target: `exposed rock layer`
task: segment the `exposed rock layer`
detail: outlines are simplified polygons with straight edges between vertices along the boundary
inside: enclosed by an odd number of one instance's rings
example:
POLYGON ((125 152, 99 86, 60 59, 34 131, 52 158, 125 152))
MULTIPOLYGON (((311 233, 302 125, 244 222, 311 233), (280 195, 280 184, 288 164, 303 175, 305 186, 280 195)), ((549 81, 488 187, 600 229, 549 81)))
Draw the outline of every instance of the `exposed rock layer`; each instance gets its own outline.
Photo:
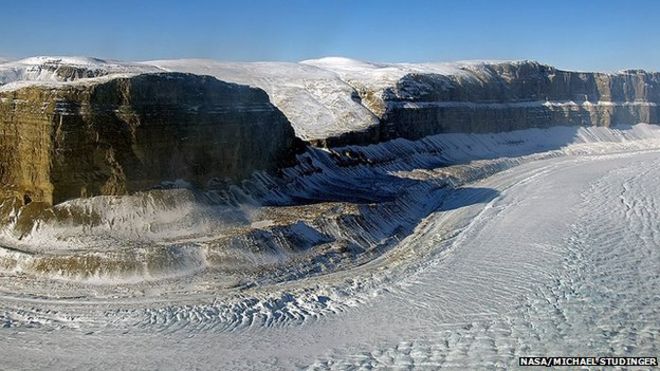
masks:
MULTIPOLYGON (((380 120, 380 124, 362 132, 353 132, 316 141, 319 145, 332 146, 400 138, 415 139, 444 132, 466 132, 471 133, 498 132, 530 128, 542 128, 560 125, 597 126, 610 126, 615 124, 658 123, 657 105, 660 101, 660 74, 634 70, 611 74, 562 71, 536 62, 520 62, 465 64, 455 74, 426 73, 423 65, 417 66, 414 72, 406 73, 389 84, 373 77, 376 73, 345 73, 341 76, 360 93, 362 101, 380 120)), ((323 63, 324 68, 334 68, 323 63)))
POLYGON ((272 171, 291 161, 299 143, 286 117, 269 102, 269 98, 262 90, 223 82, 211 77, 176 73, 163 73, 117 78, 102 82, 66 84, 56 88, 32 86, 0 94, 0 180, 3 192, 20 197, 24 202, 41 201, 50 204, 74 198, 103 194, 122 194, 158 186, 161 182, 181 179, 202 186, 214 179, 241 180, 256 170, 272 171))

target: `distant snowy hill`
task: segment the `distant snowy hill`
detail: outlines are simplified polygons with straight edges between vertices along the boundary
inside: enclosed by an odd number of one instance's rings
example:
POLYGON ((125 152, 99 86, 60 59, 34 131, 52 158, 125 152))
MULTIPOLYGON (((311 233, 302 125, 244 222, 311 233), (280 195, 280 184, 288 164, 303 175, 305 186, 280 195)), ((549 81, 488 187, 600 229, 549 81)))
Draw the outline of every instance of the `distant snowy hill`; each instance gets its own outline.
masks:
POLYGON ((85 57, 60 57, 38 56, 14 61, 10 61, 0 64, 0 91, 6 91, 34 84, 55 84, 77 80, 88 79, 111 75, 117 75, 122 74, 127 75, 152 72, 159 72, 156 67, 142 64, 85 57))

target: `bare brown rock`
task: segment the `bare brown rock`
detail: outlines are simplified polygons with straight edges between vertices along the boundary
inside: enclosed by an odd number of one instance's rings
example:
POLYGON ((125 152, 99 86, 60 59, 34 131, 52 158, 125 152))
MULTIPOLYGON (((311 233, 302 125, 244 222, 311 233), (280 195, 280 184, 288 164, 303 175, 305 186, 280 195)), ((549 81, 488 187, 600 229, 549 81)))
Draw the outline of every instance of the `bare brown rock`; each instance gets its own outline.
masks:
POLYGON ((379 141, 401 137, 412 139, 445 132, 467 132, 471 133, 496 132, 563 125, 578 126, 608 126, 620 124, 658 123, 657 105, 660 101, 660 74, 641 71, 626 71, 614 74, 562 71, 549 66, 529 61, 523 62, 486 64, 468 70, 466 75, 408 74, 391 87, 382 91, 382 100, 376 101, 373 111, 379 113, 382 125, 377 129, 379 141))
POLYGON ((35 86, 0 93, 0 194, 12 196, 26 203, 39 202, 54 204, 73 198, 100 195, 118 195, 151 188, 165 181, 184 180, 202 188, 212 179, 237 181, 257 170, 273 171, 292 160, 299 144, 286 117, 269 102, 269 98, 262 90, 223 82, 211 77, 176 73, 160 73, 117 78, 105 81, 68 84, 54 88, 35 86))

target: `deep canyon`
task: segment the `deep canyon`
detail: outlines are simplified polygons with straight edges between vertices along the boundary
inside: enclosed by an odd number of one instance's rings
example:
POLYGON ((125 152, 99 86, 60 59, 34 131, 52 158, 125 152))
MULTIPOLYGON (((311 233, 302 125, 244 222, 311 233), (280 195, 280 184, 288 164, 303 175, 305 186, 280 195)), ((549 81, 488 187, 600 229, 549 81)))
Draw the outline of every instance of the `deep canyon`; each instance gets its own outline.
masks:
MULTIPOLYGON (((127 63, 89 58, 38 57, 0 63, 0 312, 2 348, 17 351, 36 342, 41 350, 27 355, 34 366, 61 365, 80 370, 93 365, 158 368, 203 367, 345 369, 383 367, 510 368, 519 356, 545 353, 615 355, 654 355, 660 346, 658 279, 660 231, 655 222, 658 178, 660 74, 638 70, 604 73, 564 71, 533 61, 380 64, 340 58, 326 58, 295 63, 273 62, 229 63, 206 60, 168 60, 127 63), (84 353, 90 347, 114 350, 101 355, 84 353)), ((5 356, 9 368, 22 368, 20 361, 5 356)))

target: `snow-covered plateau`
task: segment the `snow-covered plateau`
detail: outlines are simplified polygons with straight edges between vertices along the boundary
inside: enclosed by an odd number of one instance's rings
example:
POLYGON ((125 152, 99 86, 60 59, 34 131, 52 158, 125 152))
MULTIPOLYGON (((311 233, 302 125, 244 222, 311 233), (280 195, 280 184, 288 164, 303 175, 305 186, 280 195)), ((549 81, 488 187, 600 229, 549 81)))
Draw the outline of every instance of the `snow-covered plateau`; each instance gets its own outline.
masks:
MULTIPOLYGON (((25 88, 54 89, 101 84, 134 76, 179 72, 214 76, 220 80, 262 89, 304 143, 291 162, 274 171, 256 169, 246 178, 199 187, 186 179, 165 179, 157 186, 133 192, 105 191, 36 208, 32 199, 7 198, 0 206, 0 369, 311 369, 516 369, 519 356, 657 356, 660 345, 660 130, 656 108, 660 95, 658 74, 629 71, 613 74, 570 73, 532 62, 464 62, 440 64, 380 64, 333 58, 291 63, 226 63, 203 60, 125 62, 69 57, 38 57, 0 64, 0 96, 9 101, 25 88)), ((31 167, 0 156, 0 180, 8 174, 33 174, 31 167)), ((61 123, 79 113, 55 111, 53 137, 73 136, 61 123)), ((146 120, 123 106, 113 112, 139 127, 146 120)), ((1 134, 20 144, 23 137, 4 130, 1 134)), ((244 97, 256 91, 223 86, 244 97)), ((274 115, 273 108, 261 102, 258 111, 274 115)), ((43 182, 47 191, 57 180, 57 173, 43 182)), ((1 187, 14 189, 20 185, 6 182, 1 187)), ((129 89, 120 91, 125 102, 129 89)))

